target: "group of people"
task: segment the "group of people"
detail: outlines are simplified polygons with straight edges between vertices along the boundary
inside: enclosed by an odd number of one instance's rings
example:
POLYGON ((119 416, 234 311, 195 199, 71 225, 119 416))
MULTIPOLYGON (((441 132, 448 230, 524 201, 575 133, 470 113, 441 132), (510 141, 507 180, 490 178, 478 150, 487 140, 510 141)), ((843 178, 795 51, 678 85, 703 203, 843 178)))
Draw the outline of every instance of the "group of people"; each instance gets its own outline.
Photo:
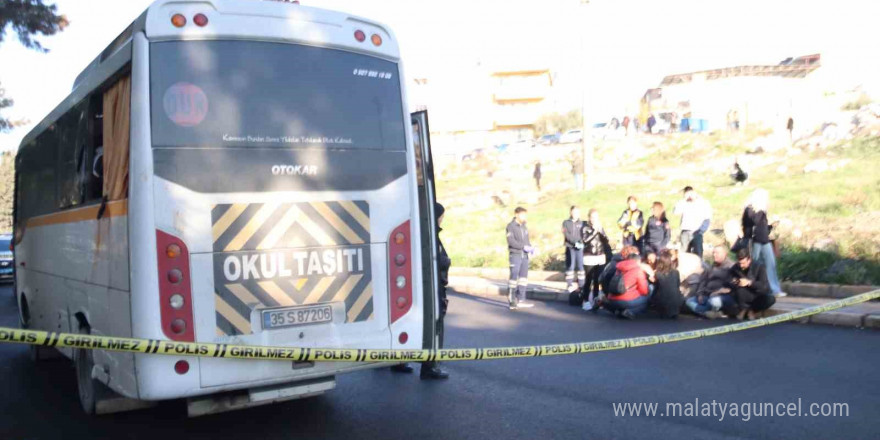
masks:
MULTIPOLYGON (((774 304, 776 296, 783 296, 776 271, 775 253, 769 234, 775 225, 768 222, 767 209, 769 195, 765 190, 757 189, 747 202, 742 215, 742 233, 731 249, 724 245, 714 246, 712 265, 703 264, 696 272, 683 279, 679 269, 680 256, 693 253, 698 261, 703 261, 703 235, 708 231, 712 216, 711 205, 690 186, 683 189, 684 196, 674 207, 674 214, 680 216, 679 247, 672 248, 672 228, 663 203, 657 201, 652 204, 650 215, 646 220, 635 196, 630 196, 617 224, 621 234, 622 249, 615 255, 596 208, 591 210, 583 221, 579 207, 572 206, 562 228, 565 250, 565 277, 571 305, 581 305, 584 310, 606 309, 618 317, 630 319, 652 307, 662 317, 675 318, 682 309, 707 318, 726 316, 739 319, 753 319, 774 304), (736 262, 729 260, 731 251, 736 255, 736 262)), ((507 226, 510 273, 508 292, 509 309, 513 310, 533 306, 526 298, 529 259, 536 251, 529 239, 526 208, 518 207, 513 220, 507 226)))

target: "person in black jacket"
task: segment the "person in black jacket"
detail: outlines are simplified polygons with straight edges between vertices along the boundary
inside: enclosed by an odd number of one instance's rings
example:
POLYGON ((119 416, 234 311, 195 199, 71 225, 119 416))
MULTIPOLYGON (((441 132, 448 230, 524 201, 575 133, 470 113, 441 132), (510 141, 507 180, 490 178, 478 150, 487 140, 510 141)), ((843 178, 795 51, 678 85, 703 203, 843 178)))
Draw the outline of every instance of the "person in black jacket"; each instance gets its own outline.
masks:
POLYGON ((510 274, 508 289, 509 310, 532 307, 534 305, 526 300, 526 291, 528 280, 529 256, 535 253, 535 249, 531 245, 526 224, 527 216, 527 210, 522 207, 516 207, 514 219, 506 226, 506 233, 508 245, 510 274))
MULTIPOLYGON (((437 228, 437 234, 436 238, 437 250, 438 297, 440 314, 437 321, 438 348, 443 348, 444 336, 444 320, 448 307, 448 301, 446 289, 449 283, 449 270, 451 266, 451 261, 440 239, 439 233, 442 231, 441 227, 445 212, 445 208, 439 203, 435 203, 435 212, 437 228)), ((449 375, 439 367, 439 362, 432 361, 422 363, 420 375, 420 379, 447 379, 449 375)))
MULTIPOLYGON (((448 300, 446 292, 446 288, 449 280, 448 274, 451 266, 451 261, 440 239, 439 234, 442 231, 441 226, 445 213, 445 209, 443 205, 439 203, 435 203, 435 212, 437 231, 436 239, 437 247, 437 253, 436 268, 438 279, 438 291, 437 299, 439 302, 439 308, 440 314, 437 320, 436 327, 437 325, 438 349, 443 347, 444 337, 444 320, 448 306, 448 300)), ((430 361, 421 363, 420 379, 447 379, 450 375, 441 369, 438 361, 430 361)), ((391 367, 392 371, 404 373, 413 373, 413 368, 407 364, 401 364, 391 367)))
POLYGON ((581 234, 583 223, 580 219, 580 209, 576 206, 571 206, 570 211, 570 218, 564 221, 562 225, 562 230, 564 238, 566 271, 565 276, 568 292, 574 292, 578 289, 583 287, 586 275, 584 270, 583 251, 584 246, 581 234), (577 277, 577 284, 575 284, 575 274, 577 277))
POLYGON ((746 318, 750 320, 756 319, 759 313, 768 309, 775 303, 776 299, 771 293, 764 266, 753 262, 748 249, 742 249, 737 252, 738 263, 731 268, 731 280, 729 285, 740 309, 737 319, 746 318))
POLYGON ((750 197, 744 210, 742 218, 743 237, 751 242, 751 254, 755 263, 763 265, 766 269, 771 295, 782 297, 787 295, 781 289, 776 267, 776 259, 772 241, 770 239, 770 234, 776 223, 770 224, 768 220, 767 211, 769 200, 769 193, 762 189, 756 189, 750 197))
POLYGON ((651 306, 664 318, 676 318, 678 315, 684 300, 680 290, 681 281, 680 276, 675 264, 672 252, 665 248, 658 256, 655 272, 654 290, 650 300, 651 306))
POLYGON ((666 249, 671 237, 671 228, 669 220, 667 219, 664 205, 661 202, 657 201, 652 204, 652 216, 647 220, 643 242, 644 246, 644 253, 654 252, 659 256, 662 250, 666 249))
POLYGON ((601 224, 597 209, 590 209, 587 221, 583 223, 581 235, 584 246, 584 264, 586 271, 586 278, 583 289, 583 310, 589 310, 594 309, 599 295, 600 277, 607 263, 611 259, 610 252, 610 247, 607 236, 601 224))

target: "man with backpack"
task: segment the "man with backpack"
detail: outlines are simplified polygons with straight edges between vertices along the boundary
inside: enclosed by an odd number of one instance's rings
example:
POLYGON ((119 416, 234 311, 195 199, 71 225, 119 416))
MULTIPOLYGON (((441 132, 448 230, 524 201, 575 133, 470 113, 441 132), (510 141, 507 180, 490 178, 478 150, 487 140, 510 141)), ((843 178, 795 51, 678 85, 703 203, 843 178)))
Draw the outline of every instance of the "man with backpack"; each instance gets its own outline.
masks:
POLYGON ((576 206, 571 206, 570 211, 570 217, 563 222, 562 226, 562 230, 564 238, 566 271, 565 276, 568 291, 570 296, 576 294, 576 291, 583 288, 586 275, 584 270, 583 251, 584 245, 581 235, 581 230, 584 224, 580 219, 580 209, 576 206), (577 284, 575 284, 575 274, 577 277, 577 284))
POLYGON ((509 263, 510 273, 508 290, 509 310, 533 307, 533 304, 526 300, 526 289, 528 282, 529 257, 535 253, 535 249, 531 245, 529 238, 529 233, 526 225, 527 209, 518 206, 515 210, 515 216, 506 228, 506 232, 509 254, 509 263))

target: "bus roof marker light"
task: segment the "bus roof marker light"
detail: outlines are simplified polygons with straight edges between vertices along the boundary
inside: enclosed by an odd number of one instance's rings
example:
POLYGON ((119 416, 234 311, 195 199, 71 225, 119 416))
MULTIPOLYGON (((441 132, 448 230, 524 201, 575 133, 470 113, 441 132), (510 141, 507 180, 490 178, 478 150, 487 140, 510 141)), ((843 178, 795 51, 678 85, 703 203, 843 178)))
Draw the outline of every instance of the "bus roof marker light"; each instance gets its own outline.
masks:
POLYGON ((382 37, 377 34, 373 34, 371 37, 371 41, 374 45, 375 46, 380 46, 382 43, 382 37))
POLYGON ((171 18, 171 22, 173 26, 180 28, 184 26, 185 26, 187 21, 185 16, 181 14, 177 13, 179 14, 174 14, 171 18))
POLYGON ((355 39, 359 42, 364 42, 366 39, 366 34, 361 30, 355 30, 354 35, 355 39))
POLYGON ((202 27, 206 26, 208 23, 208 18, 205 14, 201 13, 197 13, 193 18, 193 21, 197 26, 202 27))

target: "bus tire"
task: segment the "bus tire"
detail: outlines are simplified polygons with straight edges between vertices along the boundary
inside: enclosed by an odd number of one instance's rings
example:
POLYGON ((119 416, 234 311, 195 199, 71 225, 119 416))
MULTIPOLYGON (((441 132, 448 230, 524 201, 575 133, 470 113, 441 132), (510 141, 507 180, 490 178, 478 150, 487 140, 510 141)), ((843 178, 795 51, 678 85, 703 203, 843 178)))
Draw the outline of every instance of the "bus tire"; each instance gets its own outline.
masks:
MULTIPOLYGON (((96 411, 96 407, 100 392, 102 391, 103 384, 92 378, 92 372, 94 365, 92 350, 86 349, 74 349, 74 360, 77 379, 77 388, 80 403, 85 413, 89 415, 94 415, 96 411)), ((88 327, 81 326, 79 334, 90 334, 88 327)))

